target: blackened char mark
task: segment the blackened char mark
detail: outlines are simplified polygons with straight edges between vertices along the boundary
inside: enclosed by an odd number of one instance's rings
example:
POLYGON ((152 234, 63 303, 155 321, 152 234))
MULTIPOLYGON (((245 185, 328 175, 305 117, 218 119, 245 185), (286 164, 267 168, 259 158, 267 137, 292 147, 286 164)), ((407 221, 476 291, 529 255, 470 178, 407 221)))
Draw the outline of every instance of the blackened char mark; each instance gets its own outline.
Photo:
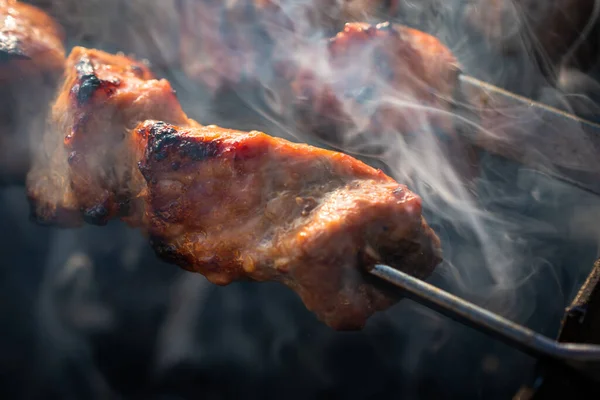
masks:
POLYGON ((77 100, 77 104, 81 106, 85 105, 90 101, 96 91, 102 87, 104 82, 97 76, 91 61, 86 57, 82 57, 75 67, 79 79, 79 83, 73 87, 73 92, 77 100))
POLYGON ((83 218, 85 222, 91 225, 97 225, 102 226, 107 224, 108 220, 109 212, 107 208, 104 204, 99 204, 86 210, 85 210, 83 214, 83 218))
POLYGON ((76 68, 79 80, 78 84, 74 86, 73 91, 76 96, 78 104, 81 106, 85 104, 92 98, 94 94, 102 85, 102 81, 97 77, 92 64, 88 57, 84 57, 77 63, 76 68))
POLYGON ((167 242, 162 238, 156 236, 150 237, 150 243, 157 257, 166 262, 171 263, 177 265, 183 269, 190 270, 190 263, 189 259, 179 252, 175 246, 167 242))
MULTIPOLYGON (((221 150, 220 141, 204 141, 198 138, 187 138, 177 131, 176 128, 163 122, 158 122, 152 126, 148 140, 149 150, 155 161, 161 161, 167 158, 169 154, 174 151, 182 157, 188 158, 194 161, 203 161, 217 156, 221 150)), ((179 165, 173 169, 179 169, 179 165)))
POLYGON ((20 42, 18 38, 13 35, 0 32, 0 63, 9 62, 15 60, 28 60, 31 58, 25 54, 20 42))

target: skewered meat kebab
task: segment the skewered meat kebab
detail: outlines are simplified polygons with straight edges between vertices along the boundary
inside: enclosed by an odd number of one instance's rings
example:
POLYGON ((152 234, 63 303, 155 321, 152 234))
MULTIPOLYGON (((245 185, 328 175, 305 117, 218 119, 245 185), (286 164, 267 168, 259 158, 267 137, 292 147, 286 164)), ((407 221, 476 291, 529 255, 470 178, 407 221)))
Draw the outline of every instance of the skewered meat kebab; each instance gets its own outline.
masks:
POLYGON ((46 136, 48 149, 28 177, 28 191, 34 217, 40 222, 66 226, 77 226, 83 223, 103 224, 112 218, 120 218, 146 232, 158 256, 188 270, 202 273, 212 282, 222 285, 241 279, 282 282, 297 292, 307 306, 323 321, 335 329, 360 329, 374 312, 388 308, 400 299, 396 294, 371 282, 366 269, 383 262, 422 278, 429 276, 440 260, 440 242, 422 216, 420 198, 381 172, 349 156, 271 137, 261 132, 244 132, 197 124, 186 117, 167 82, 153 79, 149 70, 132 59, 76 47, 68 58, 66 78, 52 109, 52 116, 46 136), (147 120, 152 114, 162 120, 147 120))
POLYGON ((30 132, 39 132, 46 116, 46 109, 59 79, 64 65, 65 53, 63 45, 63 34, 60 26, 42 11, 30 5, 12 0, 0 0, 0 181, 13 182, 28 166, 29 158, 30 132))

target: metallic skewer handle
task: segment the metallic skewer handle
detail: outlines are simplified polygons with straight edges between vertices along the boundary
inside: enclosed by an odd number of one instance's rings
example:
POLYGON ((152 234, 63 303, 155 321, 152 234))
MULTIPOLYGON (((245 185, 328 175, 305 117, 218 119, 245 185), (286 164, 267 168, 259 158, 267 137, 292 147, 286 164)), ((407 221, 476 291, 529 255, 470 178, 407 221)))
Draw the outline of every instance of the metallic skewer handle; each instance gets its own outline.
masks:
POLYGON ((383 265, 377 265, 369 271, 373 275, 386 281, 402 289, 405 296, 452 319, 496 338, 536 358, 548 358, 569 363, 588 362, 600 362, 600 346, 596 345, 568 343, 560 343, 515 323, 418 279, 391 267, 383 265))
POLYGON ((491 153, 496 154, 530 167, 585 190, 600 195, 600 125, 544 104, 522 97, 469 76, 461 75, 458 81, 454 100, 455 110, 455 128, 464 135, 473 144, 491 153))

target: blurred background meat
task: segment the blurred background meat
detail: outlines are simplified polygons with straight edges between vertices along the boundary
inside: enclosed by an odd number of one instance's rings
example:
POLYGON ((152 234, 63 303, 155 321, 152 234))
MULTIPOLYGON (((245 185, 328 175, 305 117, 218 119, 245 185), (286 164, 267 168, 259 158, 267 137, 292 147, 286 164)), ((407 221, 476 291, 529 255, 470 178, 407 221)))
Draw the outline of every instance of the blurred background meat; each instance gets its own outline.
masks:
POLYGON ((306 59, 317 58, 325 46, 324 66, 300 60, 286 69, 284 80, 290 82, 291 96, 290 106, 291 116, 296 124, 296 129, 308 135, 315 135, 332 145, 350 151, 354 150, 380 152, 384 151, 388 140, 385 134, 417 134, 422 129, 430 129, 432 125, 451 133, 452 123, 449 114, 459 72, 459 63, 446 47, 432 36, 406 27, 387 23, 373 25, 362 23, 348 23, 343 30, 325 42, 314 44, 314 49, 306 49, 306 59))
POLYGON ((0 183, 15 183, 22 182, 23 174, 29 167, 29 149, 32 143, 40 139, 47 107, 63 68, 65 53, 63 45, 64 35, 61 27, 49 16, 37 8, 12 0, 1 0, 0 5, 0 183))

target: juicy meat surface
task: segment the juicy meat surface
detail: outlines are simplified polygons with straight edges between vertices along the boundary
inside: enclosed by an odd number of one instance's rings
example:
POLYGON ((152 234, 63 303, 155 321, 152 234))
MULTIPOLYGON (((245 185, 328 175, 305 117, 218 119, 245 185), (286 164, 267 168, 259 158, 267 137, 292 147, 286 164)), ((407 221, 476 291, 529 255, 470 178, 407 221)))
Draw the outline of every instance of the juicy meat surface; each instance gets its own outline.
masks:
POLYGON ((298 293, 305 305, 323 321, 335 329, 360 329, 374 312, 388 308, 398 300, 397 296, 368 282, 364 269, 379 262, 394 266, 420 278, 427 278, 440 261, 440 242, 422 217, 419 197, 383 173, 347 155, 275 138, 260 132, 242 132, 211 126, 187 129, 157 121, 146 121, 135 130, 140 169, 147 183, 146 227, 156 253, 164 259, 191 271, 203 273, 212 283, 223 285, 239 279, 282 282, 298 293))
POLYGON ((337 146, 350 146, 355 138, 362 144, 377 142, 378 135, 389 131, 405 133, 416 132, 424 126, 424 117, 434 126, 449 127, 451 123, 447 113, 460 70, 457 61, 449 50, 436 38, 420 31, 388 23, 373 25, 362 23, 347 23, 345 29, 328 41, 326 49, 326 64, 304 63, 300 65, 288 65, 285 73, 292 82, 293 100, 293 117, 303 132, 315 134, 337 146))
POLYGON ((64 80, 52 109, 44 141, 39 147, 36 162, 28 176, 28 193, 33 202, 33 215, 39 222, 68 226, 76 226, 82 223, 104 224, 111 218, 122 213, 135 216, 135 201, 142 189, 140 175, 130 151, 127 133, 139 123, 149 118, 159 118, 168 122, 184 125, 196 123, 186 117, 169 82, 157 79, 146 65, 132 58, 121 55, 114 55, 97 50, 75 47, 67 59, 64 80))
POLYGON ((31 134, 40 131, 46 116, 48 106, 64 66, 65 52, 63 45, 63 34, 60 26, 47 15, 35 7, 12 0, 0 0, 0 183, 21 183, 29 167, 29 156, 30 142, 38 140, 38 136, 31 134))

